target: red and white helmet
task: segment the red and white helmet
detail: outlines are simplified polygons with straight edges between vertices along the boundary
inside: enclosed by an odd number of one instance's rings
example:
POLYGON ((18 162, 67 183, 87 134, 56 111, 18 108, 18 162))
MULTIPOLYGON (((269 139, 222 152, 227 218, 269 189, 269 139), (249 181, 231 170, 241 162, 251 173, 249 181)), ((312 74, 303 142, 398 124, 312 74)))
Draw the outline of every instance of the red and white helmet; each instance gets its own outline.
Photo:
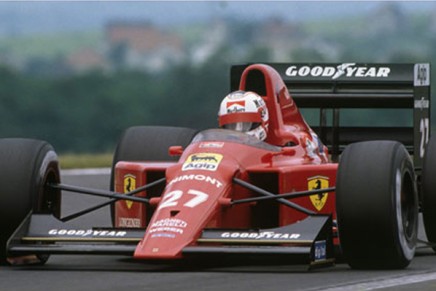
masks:
POLYGON ((221 103, 218 115, 219 122, 219 126, 223 128, 243 132, 256 137, 260 140, 265 140, 267 136, 268 124, 269 119, 268 112, 265 102, 259 95, 253 92, 235 91, 226 96, 221 103))

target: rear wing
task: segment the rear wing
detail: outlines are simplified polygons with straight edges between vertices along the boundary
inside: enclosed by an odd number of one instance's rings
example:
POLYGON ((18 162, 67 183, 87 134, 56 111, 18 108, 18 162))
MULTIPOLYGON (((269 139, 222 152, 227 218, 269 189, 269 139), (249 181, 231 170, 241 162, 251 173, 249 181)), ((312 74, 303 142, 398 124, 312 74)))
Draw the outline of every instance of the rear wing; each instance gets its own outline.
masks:
MULTIPOLYGON (((354 142, 369 140, 395 140, 401 142, 414 157, 415 167, 419 169, 422 165, 422 159, 425 153, 425 146, 429 140, 430 126, 430 64, 426 63, 418 64, 374 64, 352 63, 324 63, 320 64, 304 63, 267 63, 280 74, 289 91, 299 108, 312 108, 319 109, 319 124, 311 124, 312 129, 316 132, 328 147, 335 160, 347 145, 354 142), (372 120, 368 120, 368 125, 360 126, 343 126, 340 117, 340 110, 349 109, 375 108, 380 109, 410 109, 411 119, 411 124, 406 126, 374 126, 372 120)), ((231 90, 237 90, 242 72, 249 65, 237 65, 231 67, 231 90)), ((404 115, 404 110, 400 112, 404 115)))

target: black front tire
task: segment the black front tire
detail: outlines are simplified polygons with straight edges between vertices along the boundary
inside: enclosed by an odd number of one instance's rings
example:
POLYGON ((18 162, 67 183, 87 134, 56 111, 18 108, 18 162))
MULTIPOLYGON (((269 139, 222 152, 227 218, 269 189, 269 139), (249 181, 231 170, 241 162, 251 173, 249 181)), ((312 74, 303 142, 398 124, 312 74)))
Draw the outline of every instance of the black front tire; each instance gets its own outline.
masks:
MULTIPOLYGON (((110 190, 114 192, 115 165, 120 161, 177 161, 179 157, 170 156, 168 150, 170 146, 181 146, 184 148, 189 145, 191 141, 197 132, 197 130, 179 127, 151 126, 137 126, 126 129, 122 135, 116 149, 113 159, 111 174, 110 190)), ((115 212, 115 204, 111 204, 110 212, 111 214, 111 220, 114 226, 115 212)))
POLYGON ((352 268, 359 269, 399 269, 407 267, 415 255, 418 226, 418 202, 413 165, 409 155, 403 145, 397 142, 384 141, 354 143, 347 147, 343 153, 338 168, 336 192, 337 217, 340 242, 345 259, 352 268))
MULTIPOLYGON (((435 177, 436 169, 436 136, 433 136, 430 140, 426 148, 423 164, 422 179, 422 211, 425 230, 427 237, 428 241, 432 243, 436 243, 436 181, 435 177)), ((432 249, 436 251, 436 245, 432 249)))
MULTIPOLYGON (((59 183, 60 179, 59 168, 57 156, 51 145, 43 141, 29 139, 10 138, 6 139, 0 139, 0 165, 1 169, 0 180, 0 230, 0 264, 7 264, 7 242, 9 238, 19 225, 30 212, 37 213, 51 213, 56 216, 60 216, 60 208, 61 198, 60 191, 52 190, 48 190, 45 186, 49 183, 59 183)), ((39 256, 40 263, 44 263, 48 258, 48 256, 39 256)))

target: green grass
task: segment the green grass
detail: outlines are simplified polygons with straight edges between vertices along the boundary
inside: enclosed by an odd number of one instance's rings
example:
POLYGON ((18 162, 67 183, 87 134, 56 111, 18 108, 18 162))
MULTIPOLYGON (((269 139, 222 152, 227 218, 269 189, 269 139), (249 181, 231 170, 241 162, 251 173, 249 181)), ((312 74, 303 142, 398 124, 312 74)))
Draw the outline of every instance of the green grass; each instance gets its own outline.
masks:
POLYGON ((69 169, 90 168, 100 168, 111 167, 112 163, 113 153, 104 153, 102 154, 64 154, 59 156, 60 164, 61 169, 69 169))

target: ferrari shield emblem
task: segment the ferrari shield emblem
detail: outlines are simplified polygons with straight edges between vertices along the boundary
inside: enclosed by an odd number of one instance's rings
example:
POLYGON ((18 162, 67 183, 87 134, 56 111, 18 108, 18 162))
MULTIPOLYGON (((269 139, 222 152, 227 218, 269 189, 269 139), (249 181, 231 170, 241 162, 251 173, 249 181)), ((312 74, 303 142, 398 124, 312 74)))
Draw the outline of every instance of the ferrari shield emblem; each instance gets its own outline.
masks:
MULTIPOLYGON (((136 178, 134 175, 128 174, 124 176, 124 193, 127 193, 133 191, 135 188, 136 190, 136 178)), ((132 207, 133 201, 125 200, 125 202, 129 210, 132 207)))
MULTIPOLYGON (((319 176, 315 176, 308 179, 308 190, 313 190, 327 188, 329 187, 329 184, 328 177, 319 176)), ((310 199, 315 208, 319 211, 325 206, 328 197, 328 193, 321 193, 319 194, 312 195, 311 194, 310 199)))

